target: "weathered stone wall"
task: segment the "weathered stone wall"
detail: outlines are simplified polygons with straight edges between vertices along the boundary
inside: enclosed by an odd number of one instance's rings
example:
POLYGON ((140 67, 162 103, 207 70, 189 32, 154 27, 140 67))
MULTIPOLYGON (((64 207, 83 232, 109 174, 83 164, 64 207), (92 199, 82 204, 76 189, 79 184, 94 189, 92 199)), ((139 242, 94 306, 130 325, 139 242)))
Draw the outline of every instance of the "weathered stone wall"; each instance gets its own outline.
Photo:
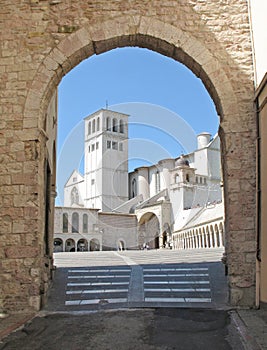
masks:
POLYGON ((85 58, 121 46, 136 46, 149 48, 184 63, 202 80, 213 99, 221 118, 220 135, 222 142, 222 152, 226 215, 226 234, 229 269, 230 302, 234 305, 254 305, 255 295, 255 143, 256 131, 253 104, 253 73, 247 0, 100 0, 96 1, 72 0, 1 0, 0 5, 0 114, 0 145, 0 201, 1 209, 0 240, 1 276, 0 309, 6 311, 38 309, 40 305, 40 294, 47 292, 43 285, 50 279, 51 255, 45 243, 46 217, 51 221, 51 215, 46 216, 45 184, 48 152, 46 134, 46 122, 48 106, 58 84, 63 76, 85 58))
POLYGON ((137 248, 137 220, 135 215, 131 214, 105 213, 98 212, 98 222, 99 230, 102 234, 103 250, 117 250, 120 241, 124 242, 124 248, 131 250, 137 248))
POLYGON ((259 283, 258 296, 259 301, 267 303, 267 214, 267 173, 267 73, 264 77, 256 92, 257 117, 259 125, 258 152, 257 162, 258 168, 258 183, 257 189, 258 199, 257 197, 258 205, 258 233, 259 233, 257 250, 258 260, 258 265, 260 273, 258 283, 259 283))

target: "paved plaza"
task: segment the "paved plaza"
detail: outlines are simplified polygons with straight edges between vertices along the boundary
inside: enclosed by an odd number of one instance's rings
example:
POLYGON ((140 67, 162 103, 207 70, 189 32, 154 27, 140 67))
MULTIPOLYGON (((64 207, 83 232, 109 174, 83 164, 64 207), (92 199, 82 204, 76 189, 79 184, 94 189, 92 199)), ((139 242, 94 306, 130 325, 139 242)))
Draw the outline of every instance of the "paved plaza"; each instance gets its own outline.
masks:
POLYGON ((223 249, 191 250, 193 251, 165 250, 56 253, 54 257, 56 266, 54 282, 50 292, 47 305, 37 316, 0 342, 0 350, 54 350, 58 349, 75 350, 93 349, 98 350, 176 350, 204 350, 208 349, 227 350, 260 350, 258 346, 250 336, 243 322, 235 311, 230 310, 227 305, 227 287, 224 267, 221 262, 223 249))
POLYGON ((174 250, 155 250, 141 251, 60 253, 55 254, 56 273, 53 287, 51 290, 46 310, 55 310, 59 311, 122 308, 159 307, 190 307, 225 308, 227 300, 227 288, 224 268, 221 262, 223 249, 213 249, 209 250, 184 251, 174 250))

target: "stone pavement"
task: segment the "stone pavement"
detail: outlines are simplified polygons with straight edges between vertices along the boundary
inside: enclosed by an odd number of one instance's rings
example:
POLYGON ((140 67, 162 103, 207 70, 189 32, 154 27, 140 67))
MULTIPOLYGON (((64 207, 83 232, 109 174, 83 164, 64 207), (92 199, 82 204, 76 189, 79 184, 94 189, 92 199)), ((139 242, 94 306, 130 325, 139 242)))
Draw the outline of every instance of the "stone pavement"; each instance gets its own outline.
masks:
POLYGON ((251 349, 256 349, 267 350, 267 305, 262 304, 258 310, 254 309, 242 309, 236 311, 241 321, 241 326, 244 326, 244 335, 245 341, 254 345, 251 349))
MULTIPOLYGON (((129 293, 122 296, 128 298, 128 302, 111 306, 104 304, 94 309, 74 305, 70 308, 64 304, 67 289, 66 284, 67 271, 71 271, 88 266, 93 269, 102 269, 104 254, 87 255, 83 254, 77 255, 74 264, 72 255, 57 255, 56 259, 58 267, 54 284, 48 304, 45 309, 35 315, 31 314, 23 314, 11 315, 0 319, 0 349, 10 350, 15 349, 57 349, 61 347, 65 349, 150 349, 217 349, 252 350, 267 349, 267 308, 263 305, 260 310, 231 310, 224 301, 224 276, 216 276, 221 274, 222 266, 218 268, 218 255, 211 252, 201 258, 206 262, 199 265, 200 257, 196 254, 180 254, 178 258, 174 253, 158 252, 127 252, 123 253, 109 252, 106 257, 109 265, 109 273, 114 275, 113 280, 125 278, 128 282, 123 288, 129 288, 129 293), (175 303, 166 303, 165 283, 178 281, 172 274, 179 275, 177 266, 185 268, 185 260, 193 266, 207 266, 209 273, 212 303, 185 304, 182 308, 175 303), (150 278, 159 285, 148 285, 150 291, 152 286, 161 292, 156 296, 162 301, 155 304, 147 303, 140 304, 140 299, 145 297, 145 280, 150 278), (122 270, 123 277, 119 276, 118 270, 132 268, 131 279, 122 270), (175 271, 168 272, 167 277, 164 272, 169 266, 175 267, 175 271), (147 272, 153 277, 146 276, 147 270, 151 270, 151 265, 153 271, 147 272), (16 332, 10 333, 17 328, 16 332)), ((82 282, 86 280, 87 276, 82 276, 75 280, 82 282)), ((71 293, 76 288, 81 289, 75 286, 70 289, 71 293)), ((102 283, 102 276, 96 284, 102 283)), ((148 299, 152 296, 147 294, 148 299)))
POLYGON ((57 268, 53 285, 50 291, 49 299, 45 309, 49 311, 69 311, 126 308, 157 307, 187 307, 224 308, 227 298, 227 286, 223 267, 220 261, 222 249, 215 249, 204 254, 200 252, 155 251, 134 251, 118 252, 86 253, 73 254, 67 253, 55 254, 55 261, 57 268))

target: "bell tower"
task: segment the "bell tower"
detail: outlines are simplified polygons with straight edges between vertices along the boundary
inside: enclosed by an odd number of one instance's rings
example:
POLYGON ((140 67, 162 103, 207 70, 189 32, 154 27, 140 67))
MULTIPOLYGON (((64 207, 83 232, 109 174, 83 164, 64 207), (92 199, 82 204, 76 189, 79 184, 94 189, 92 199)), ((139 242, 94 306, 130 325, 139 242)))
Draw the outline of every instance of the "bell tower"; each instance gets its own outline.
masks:
POLYGON ((84 152, 85 162, 85 207, 99 209, 108 213, 128 200, 128 115, 106 109, 102 109, 85 118, 85 148, 84 152))

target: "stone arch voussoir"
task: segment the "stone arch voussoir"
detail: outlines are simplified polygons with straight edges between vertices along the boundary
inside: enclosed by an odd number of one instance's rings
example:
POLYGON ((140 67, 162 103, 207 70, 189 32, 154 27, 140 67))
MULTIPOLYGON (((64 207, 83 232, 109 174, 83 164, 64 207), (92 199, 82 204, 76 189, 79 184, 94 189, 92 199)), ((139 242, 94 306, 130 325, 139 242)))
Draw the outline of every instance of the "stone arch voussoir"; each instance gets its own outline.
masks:
POLYGON ((201 78, 214 101, 218 112, 221 116, 231 110, 231 113, 237 113, 237 105, 234 92, 230 80, 224 71, 223 66, 214 56, 210 50, 202 43, 191 35, 172 25, 153 18, 147 18, 143 16, 122 16, 92 26, 88 24, 65 38, 55 47, 54 47, 45 58, 39 67, 31 86, 26 101, 24 114, 26 119, 39 117, 39 127, 42 127, 42 120, 45 109, 53 93, 60 82, 63 76, 76 66, 83 60, 95 54, 99 54, 118 47, 129 46, 137 46, 144 47, 163 54, 172 58, 184 64, 201 78))

